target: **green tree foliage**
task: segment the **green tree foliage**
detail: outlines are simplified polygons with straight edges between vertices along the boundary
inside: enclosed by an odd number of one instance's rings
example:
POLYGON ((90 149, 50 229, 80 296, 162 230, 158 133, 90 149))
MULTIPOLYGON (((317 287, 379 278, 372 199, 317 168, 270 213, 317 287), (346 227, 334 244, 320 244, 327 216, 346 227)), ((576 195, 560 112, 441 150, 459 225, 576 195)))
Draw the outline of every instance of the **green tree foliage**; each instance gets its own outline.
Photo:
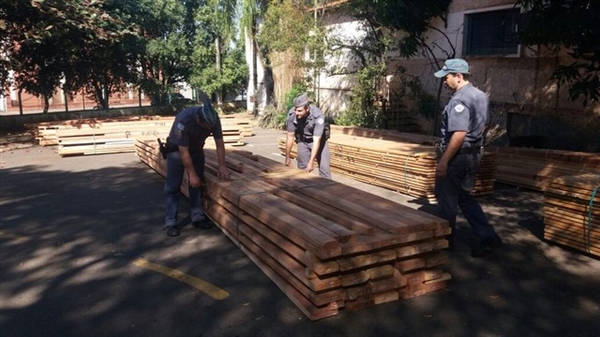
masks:
POLYGON ((65 71, 66 88, 83 89, 104 109, 108 109, 109 94, 124 91, 126 84, 136 82, 135 67, 136 58, 134 45, 129 43, 135 40, 135 27, 131 22, 131 17, 138 11, 137 2, 131 2, 123 0, 105 0, 102 9, 115 20, 102 22, 101 27, 107 31, 120 33, 111 39, 92 39, 75 44, 71 44, 69 51, 71 68, 65 71))
MULTIPOLYGON (((300 86, 311 87, 311 80, 317 77, 323 67, 324 43, 324 32, 314 18, 313 13, 303 4, 297 1, 289 0, 270 2, 264 14, 264 23, 257 37, 258 44, 267 68, 272 68, 273 53, 285 54, 289 56, 286 60, 288 66, 292 68, 292 73, 297 69, 303 69, 306 76, 292 79, 293 82, 302 82, 300 86)), ((279 98, 285 100, 278 103, 282 106, 286 105, 285 99, 279 98)))
POLYGON ((280 52, 291 50, 301 59, 309 39, 309 32, 314 26, 312 18, 306 9, 295 1, 285 0, 277 4, 272 4, 266 9, 264 20, 264 25, 258 36, 259 44, 265 48, 265 52, 275 51, 280 52))
POLYGON ((180 83, 189 81, 192 74, 198 74, 205 77, 198 84, 229 90, 240 86, 246 67, 240 49, 230 48, 234 29, 235 0, 85 0, 5 0, 0 3, 0 51, 5 57, 0 59, 0 84, 4 90, 13 84, 20 89, 45 98, 46 104, 60 86, 70 95, 82 89, 107 109, 109 94, 121 91, 127 84, 140 85, 145 93, 155 98, 165 97, 164 93, 174 90, 180 83), (9 82, 9 70, 15 70, 14 84, 9 82), (207 20, 199 20, 198 13, 210 13, 207 20), (225 52, 221 55, 215 47, 215 40, 225 52), (216 73, 210 73, 211 69, 217 69, 216 73))
POLYGON ((345 6, 355 18, 361 19, 368 23, 370 28, 369 37, 373 46, 373 52, 380 56, 382 52, 385 52, 385 48, 381 48, 379 44, 389 41, 385 39, 387 33, 402 32, 400 39, 394 38, 397 43, 396 47, 402 56, 407 57, 414 56, 419 52, 421 48, 426 47, 425 38, 424 34, 429 30, 434 28, 430 25, 430 21, 434 18, 444 16, 452 0, 432 0, 428 1, 414 0, 389 0, 377 1, 376 6, 373 1, 365 0, 350 0, 345 6))
MULTIPOLYGON (((350 105, 347 116, 341 116, 339 123, 351 123, 355 125, 374 127, 382 127, 382 119, 374 105, 376 96, 380 89, 381 77, 390 73, 395 73, 402 70, 388 69, 387 56, 392 52, 397 52, 402 56, 407 58, 413 56, 422 51, 429 57, 433 59, 433 63, 438 63, 435 54, 426 41, 426 32, 435 28, 429 24, 432 19, 444 16, 452 0, 421 1, 417 0, 386 0, 374 2, 367 0, 351 0, 342 5, 349 14, 365 23, 362 28, 366 36, 358 38, 346 38, 334 37, 328 41, 330 50, 349 51, 359 66, 357 70, 347 69, 337 69, 333 71, 340 73, 355 73, 357 81, 352 92, 350 105)), ((454 52, 450 51, 449 57, 454 56, 454 52)))
POLYGON ((600 96, 600 1, 594 0, 519 0, 517 3, 529 9, 528 16, 528 24, 521 33, 522 42, 531 45, 544 45, 554 48, 566 48, 575 61, 568 65, 558 67, 553 76, 559 83, 568 85, 570 98, 574 100, 583 97, 584 106, 591 102, 598 102, 600 96))
POLYGON ((172 91, 178 83, 188 81, 194 66, 193 54, 197 25, 195 18, 195 12, 207 3, 203 1, 164 0, 140 0, 142 5, 134 20, 139 30, 138 39, 136 43, 138 47, 139 77, 139 82, 143 90, 155 99, 160 99, 164 93, 172 91))
POLYGON ((4 89, 9 85, 8 70, 14 70, 18 74, 15 80, 18 90, 25 90, 35 95, 43 97, 46 103, 45 112, 48 107, 48 100, 52 95, 59 83, 67 79, 66 87, 70 87, 69 75, 74 68, 74 59, 81 56, 79 52, 89 46, 93 46, 100 42, 105 43, 118 39, 124 34, 118 18, 112 16, 104 9, 105 1, 95 0, 86 1, 70 0, 6 0, 0 6, 0 41, 3 53, 9 61, 3 61, 0 73, 0 83, 4 89))
POLYGON ((225 19, 215 13, 214 5, 200 8, 196 13, 196 22, 198 22, 198 28, 196 32, 192 58, 194 63, 190 80, 192 86, 200 88, 209 95, 234 94, 243 91, 248 79, 248 68, 244 59, 243 44, 235 44, 232 23, 227 22, 233 18, 225 19), (230 29, 230 33, 224 32, 230 29))

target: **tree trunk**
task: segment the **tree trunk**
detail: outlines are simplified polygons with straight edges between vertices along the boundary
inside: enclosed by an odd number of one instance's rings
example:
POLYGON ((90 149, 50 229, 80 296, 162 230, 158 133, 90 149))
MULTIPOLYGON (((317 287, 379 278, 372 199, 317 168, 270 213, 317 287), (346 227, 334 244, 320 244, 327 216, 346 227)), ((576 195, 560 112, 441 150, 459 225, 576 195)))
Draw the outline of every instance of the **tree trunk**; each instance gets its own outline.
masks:
POLYGON ((18 91, 18 95, 19 109, 20 115, 22 115, 24 114, 22 102, 22 89, 19 89, 18 91))
POLYGON ((103 87, 104 97, 103 105, 103 109, 108 110, 109 108, 109 99, 111 90, 109 85, 107 84, 106 83, 103 87))
MULTIPOLYGON (((218 35, 215 40, 216 60, 216 68, 219 75, 220 77, 222 74, 222 56, 221 43, 221 39, 218 35)), ((220 86, 216 93, 217 102, 217 106, 220 107, 223 105, 223 93, 222 86, 220 86)))
POLYGON ((45 95, 43 97, 44 104, 43 109, 43 113, 48 113, 49 109, 49 97, 45 95))
POLYGON ((103 107, 104 107, 104 103, 103 92, 102 87, 95 83, 93 84, 97 103, 96 108, 103 107))

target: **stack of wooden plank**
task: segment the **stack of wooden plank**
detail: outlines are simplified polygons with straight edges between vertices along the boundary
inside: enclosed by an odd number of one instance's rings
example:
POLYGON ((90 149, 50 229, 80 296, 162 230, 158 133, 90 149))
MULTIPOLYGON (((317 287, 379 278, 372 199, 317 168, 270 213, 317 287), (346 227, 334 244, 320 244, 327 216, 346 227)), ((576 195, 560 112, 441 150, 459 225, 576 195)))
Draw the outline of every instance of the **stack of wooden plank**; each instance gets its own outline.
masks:
MULTIPOLYGON (((385 302, 418 296, 446 287, 450 275, 440 268, 449 259, 443 250, 446 246, 450 228, 445 220, 354 188, 301 171, 245 151, 229 151, 227 157, 233 170, 230 182, 216 179, 216 151, 207 147, 205 151, 207 157, 206 176, 208 187, 206 191, 207 213, 227 236, 249 256, 311 321, 339 314, 340 309, 357 310, 385 302)), ((138 141, 136 147, 139 158, 164 176, 164 163, 153 144, 138 141)))
POLYGON ((600 171, 600 154, 594 153, 539 149, 508 147, 503 148, 495 147, 486 150, 497 154, 497 166, 496 179, 501 182, 524 187, 540 191, 544 191, 554 180, 555 178, 566 175, 574 175, 590 173, 595 173, 600 171))
POLYGON ((102 118, 92 118, 68 120, 63 121, 45 122, 38 123, 34 125, 30 125, 31 128, 35 129, 35 137, 40 146, 51 146, 58 145, 58 141, 57 130, 75 130, 100 128, 103 123, 141 122, 158 122, 165 121, 172 122, 172 117, 150 116, 118 116, 120 117, 102 118))
POLYGON ((440 142, 440 137, 430 136, 416 133, 400 132, 396 130, 391 130, 377 129, 358 127, 331 125, 331 133, 353 136, 364 137, 373 139, 377 139, 397 141, 408 143, 426 145, 434 145, 440 142))
MULTIPOLYGON (((435 201, 434 187, 435 183, 435 169, 437 161, 435 147, 431 145, 421 145, 412 143, 343 135, 334 132, 329 140, 329 147, 331 155, 330 165, 333 172, 347 176, 359 181, 393 190, 397 192, 430 201, 435 201)), ((494 154, 485 152, 481 164, 472 193, 476 195, 486 195, 492 193, 495 179, 494 175, 496 164, 494 154)), ((285 138, 279 138, 278 146, 281 152, 285 154, 285 138)), ((296 157, 296 145, 294 143, 291 156, 296 157)))
MULTIPOLYGON (((174 117, 163 117, 157 116, 147 117, 139 117, 78 120, 66 121, 59 123, 41 123, 38 127, 38 141, 43 145, 58 145, 58 153, 62 156, 85 155, 130 152, 135 152, 134 142, 136 138, 148 140, 167 137, 173 122, 174 117)), ((225 143, 234 146, 244 145, 243 134, 252 135, 252 130, 247 120, 238 121, 234 118, 225 118, 222 120, 223 138, 225 143)))
POLYGON ((220 116, 221 122, 224 128, 226 126, 232 125, 236 126, 240 131, 241 137, 248 137, 254 135, 253 124, 252 120, 246 116, 248 114, 237 114, 233 115, 224 115, 220 116))
POLYGON ((154 140, 167 137, 172 124, 173 116, 169 119, 165 119, 144 121, 102 122, 92 125, 87 124, 83 125, 79 128, 60 128, 56 130, 56 134, 58 141, 58 154, 62 156, 83 155, 89 155, 113 153, 134 152, 134 144, 136 138, 154 140))
POLYGON ((544 189, 544 238, 596 256, 600 256, 600 173, 587 173, 578 175, 564 176, 555 179, 544 189))

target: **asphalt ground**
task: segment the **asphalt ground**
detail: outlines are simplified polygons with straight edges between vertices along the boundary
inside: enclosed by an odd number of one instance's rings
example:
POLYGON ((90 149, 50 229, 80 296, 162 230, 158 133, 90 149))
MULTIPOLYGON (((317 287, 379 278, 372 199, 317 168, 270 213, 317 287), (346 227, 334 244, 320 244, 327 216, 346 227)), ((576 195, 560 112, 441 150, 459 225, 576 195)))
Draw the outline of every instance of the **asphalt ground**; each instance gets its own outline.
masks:
MULTIPOLYGON (((446 289, 408 300, 400 300, 353 312, 341 310, 339 315, 314 322, 307 319, 274 283, 234 244, 216 228, 204 232, 186 225, 178 238, 168 238, 163 230, 162 178, 131 153, 61 158, 55 148, 5 143, 0 155, 0 337, 139 336, 145 337, 174 336, 449 336, 600 336, 600 259, 543 241, 543 194, 498 184, 493 195, 480 198, 483 208, 505 243, 489 257, 476 259, 469 257, 470 246, 476 242, 467 224, 459 217, 456 249, 442 268, 453 276, 446 289)), ((255 136, 246 138, 247 145, 240 148, 282 162, 276 139, 284 135, 282 131, 266 130, 255 127, 255 136)), ((360 183, 334 175, 334 179, 426 212, 434 212, 436 207, 391 191, 360 183)), ((184 198, 181 205, 182 224, 186 223, 187 207, 184 198)))

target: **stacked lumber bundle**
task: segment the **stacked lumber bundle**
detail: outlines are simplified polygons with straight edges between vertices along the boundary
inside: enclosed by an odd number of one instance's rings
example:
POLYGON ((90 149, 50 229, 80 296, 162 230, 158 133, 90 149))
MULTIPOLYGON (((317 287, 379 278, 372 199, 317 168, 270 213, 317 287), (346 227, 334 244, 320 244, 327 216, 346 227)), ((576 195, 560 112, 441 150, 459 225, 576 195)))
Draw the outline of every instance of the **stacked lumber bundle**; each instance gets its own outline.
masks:
POLYGON ((415 133, 401 132, 394 130, 387 130, 357 127, 331 125, 331 133, 362 137, 374 139, 379 139, 397 141, 408 143, 426 145, 431 145, 433 146, 440 142, 440 137, 429 136, 415 133))
POLYGON ((564 176, 553 179, 544 192, 544 239, 565 245, 575 249, 595 255, 600 257, 600 174, 585 173, 580 175, 564 176))
MULTIPOLYGON (((329 140, 330 158, 330 165, 333 172, 347 176, 359 181, 393 190, 400 193, 434 202, 435 170, 437 160, 434 146, 418 144, 333 134, 329 140)), ((494 175, 496 164, 494 154, 485 152, 483 157, 472 193, 476 195, 486 195, 492 193, 495 179, 494 175)), ((285 138, 280 138, 278 144, 280 151, 285 154, 285 138)), ((291 156, 296 157, 296 145, 293 145, 291 156)))
MULTIPOLYGON (((316 320, 338 314, 340 309, 357 310, 385 302, 414 297, 445 288, 451 276, 439 268, 449 259, 443 250, 447 246, 447 236, 451 231, 445 220, 354 188, 301 171, 263 157, 259 157, 244 151, 229 151, 227 157, 238 170, 232 172, 230 181, 219 181, 216 177, 216 152, 211 149, 204 149, 207 157, 206 176, 208 187, 206 191, 207 213, 217 225, 290 299, 309 319, 316 320)), ((136 147, 139 158, 164 176, 164 163, 153 144, 138 141, 136 147)))
MULTIPOLYGON (((38 140, 41 145, 58 145, 58 152, 60 156, 88 155, 129 152, 135 152, 135 138, 147 140, 160 138, 164 139, 168 136, 174 117, 146 116, 136 117, 101 119, 74 120, 57 123, 39 123, 38 128, 38 140)), ((234 118, 225 118, 222 120, 223 138, 225 143, 234 146, 244 145, 243 134, 252 135, 251 125, 247 119, 238 121, 234 118)))
POLYGON ((87 155, 130 152, 134 152, 135 138, 150 140, 154 140, 168 136, 172 123, 173 117, 166 119, 150 120, 146 121, 100 122, 94 125, 88 124, 81 125, 80 128, 59 128, 55 130, 58 141, 58 154, 62 156, 87 155))
POLYGON ((253 128, 253 123, 251 119, 247 117, 247 114, 241 115, 243 114, 238 114, 234 115, 224 115, 220 116, 221 122, 223 127, 232 125, 237 127, 240 131, 241 137, 249 137, 254 135, 253 128))
POLYGON ((30 126, 36 130, 35 135, 34 135, 40 146, 51 146, 58 145, 58 141, 57 130, 74 130, 85 129, 100 128, 103 123, 136 122, 146 122, 151 121, 155 122, 168 121, 172 121, 172 117, 150 116, 118 116, 120 117, 104 118, 91 118, 49 122, 42 122, 30 126))
POLYGON ((501 148, 496 147, 485 150, 497 153, 498 168, 496 174, 496 179, 501 182, 533 189, 539 191, 543 191, 558 177, 568 175, 576 175, 590 173, 595 173, 600 171, 600 154, 596 153, 577 152, 558 150, 552 150, 510 147, 501 148))

